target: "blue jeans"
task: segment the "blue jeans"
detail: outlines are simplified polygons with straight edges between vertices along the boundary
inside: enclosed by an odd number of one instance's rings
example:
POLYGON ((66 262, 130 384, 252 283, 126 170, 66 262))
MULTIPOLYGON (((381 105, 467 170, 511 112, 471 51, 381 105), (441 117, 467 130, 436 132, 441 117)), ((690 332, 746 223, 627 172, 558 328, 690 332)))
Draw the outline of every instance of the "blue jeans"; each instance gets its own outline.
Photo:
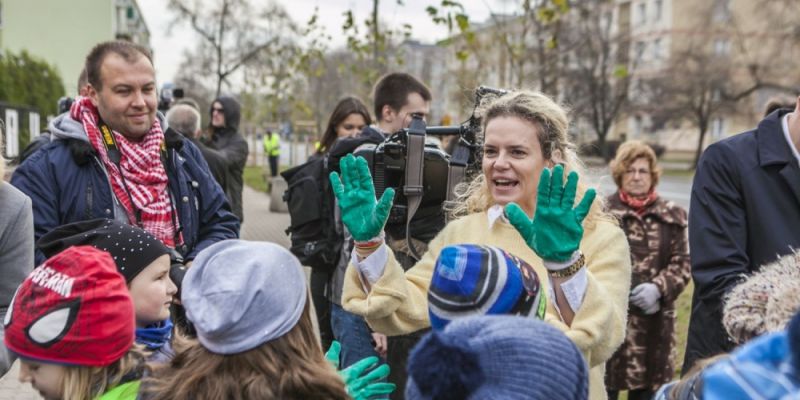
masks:
POLYGON ((340 369, 343 369, 365 358, 373 356, 379 357, 372 343, 372 337, 369 329, 363 317, 356 315, 345 310, 339 305, 331 303, 331 325, 335 339, 340 342, 341 346, 340 361, 340 369))

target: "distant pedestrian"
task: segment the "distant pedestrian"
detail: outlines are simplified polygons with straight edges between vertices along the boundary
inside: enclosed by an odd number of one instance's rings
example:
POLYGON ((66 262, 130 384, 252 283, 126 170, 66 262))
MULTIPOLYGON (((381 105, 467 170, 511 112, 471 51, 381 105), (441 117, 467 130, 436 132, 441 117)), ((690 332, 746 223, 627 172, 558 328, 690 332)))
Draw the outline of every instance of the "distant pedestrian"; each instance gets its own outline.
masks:
POLYGON ((676 320, 675 301, 690 280, 690 268, 687 244, 687 212, 679 206, 660 197, 656 190, 660 175, 655 153, 650 146, 640 141, 630 141, 621 145, 611 165, 611 171, 618 190, 607 198, 608 211, 617 218, 626 235, 631 250, 632 264, 631 292, 625 341, 606 365, 606 385, 609 399, 616 400, 620 391, 628 389, 628 399, 634 400, 638 399, 649 400, 660 386, 672 380, 674 373, 675 326, 676 320))
POLYGON ((263 138, 264 153, 267 158, 270 169, 270 176, 274 178, 279 172, 280 144, 280 140, 279 135, 274 133, 270 130, 267 130, 266 134, 263 138))
POLYGON ((223 189, 231 205, 233 213, 243 222, 244 218, 242 200, 243 180, 244 168, 246 164, 248 155, 248 143, 238 131, 240 120, 240 105, 234 98, 222 96, 216 99, 212 104, 210 112, 211 119, 210 124, 211 133, 210 138, 202 138, 206 145, 212 150, 216 152, 215 162, 224 162, 226 176, 223 189))

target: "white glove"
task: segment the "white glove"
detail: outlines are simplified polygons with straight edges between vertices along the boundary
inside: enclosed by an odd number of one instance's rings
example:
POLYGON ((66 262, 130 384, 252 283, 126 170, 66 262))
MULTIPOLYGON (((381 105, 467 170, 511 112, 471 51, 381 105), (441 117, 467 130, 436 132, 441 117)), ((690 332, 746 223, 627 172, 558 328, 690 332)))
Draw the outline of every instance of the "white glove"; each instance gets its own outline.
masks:
POLYGON ((645 314, 650 315, 660 311, 660 305, 659 301, 661 297, 661 293, 656 285, 649 282, 638 284, 631 292, 630 302, 643 310, 645 314))

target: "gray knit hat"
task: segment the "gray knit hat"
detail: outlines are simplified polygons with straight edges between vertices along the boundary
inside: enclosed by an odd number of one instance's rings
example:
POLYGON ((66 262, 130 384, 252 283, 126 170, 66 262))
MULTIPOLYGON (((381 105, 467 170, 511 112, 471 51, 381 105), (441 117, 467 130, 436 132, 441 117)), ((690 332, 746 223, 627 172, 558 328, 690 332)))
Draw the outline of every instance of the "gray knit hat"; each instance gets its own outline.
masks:
POLYGON ((470 400, 516 399, 567 400, 582 400, 588 398, 588 368, 579 350, 561 331, 539 320, 516 316, 485 315, 481 316, 460 318, 453 321, 440 331, 433 331, 426 335, 411 352, 407 367, 409 376, 404 397, 409 400, 459 399, 470 400))
POLYGON ((211 245, 199 253, 184 278, 181 299, 188 318, 196 327, 198 340, 211 352, 222 354, 235 354, 255 348, 266 342, 279 338, 291 330, 298 322, 304 309, 307 297, 306 278, 299 261, 287 250, 273 243, 238 240, 225 240, 211 245))
POLYGON ((751 275, 728 292, 724 300, 723 315, 723 324, 731 338, 737 343, 741 344, 764 333, 781 331, 800 307, 800 254, 793 252, 769 264, 764 265, 759 271, 751 275))

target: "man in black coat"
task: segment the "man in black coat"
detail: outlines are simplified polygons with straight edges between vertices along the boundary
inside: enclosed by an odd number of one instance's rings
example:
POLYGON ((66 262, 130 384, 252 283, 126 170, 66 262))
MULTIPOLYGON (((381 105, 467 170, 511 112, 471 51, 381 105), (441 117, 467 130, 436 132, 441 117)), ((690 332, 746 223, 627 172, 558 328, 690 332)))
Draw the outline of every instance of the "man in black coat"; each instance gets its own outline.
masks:
POLYGON ((222 96, 218 98, 213 102, 210 110, 211 120, 210 124, 211 134, 210 138, 204 138, 203 142, 208 148, 203 150, 203 154, 209 164, 224 163, 225 178, 215 177, 223 189, 231 205, 233 213, 243 222, 243 206, 242 202, 243 174, 248 155, 248 143, 238 131, 240 119, 240 105, 234 98, 222 96))
POLYGON ((686 353, 683 368, 684 374, 697 360, 732 350, 733 345, 722 325, 722 303, 725 293, 741 280, 743 275, 748 275, 759 269, 761 265, 770 262, 800 246, 800 155, 797 150, 800 143, 800 100, 794 110, 784 109, 776 110, 759 123, 757 128, 720 141, 709 146, 701 157, 693 183, 689 219, 689 233, 692 273, 695 285, 692 302, 692 309, 686 353))

